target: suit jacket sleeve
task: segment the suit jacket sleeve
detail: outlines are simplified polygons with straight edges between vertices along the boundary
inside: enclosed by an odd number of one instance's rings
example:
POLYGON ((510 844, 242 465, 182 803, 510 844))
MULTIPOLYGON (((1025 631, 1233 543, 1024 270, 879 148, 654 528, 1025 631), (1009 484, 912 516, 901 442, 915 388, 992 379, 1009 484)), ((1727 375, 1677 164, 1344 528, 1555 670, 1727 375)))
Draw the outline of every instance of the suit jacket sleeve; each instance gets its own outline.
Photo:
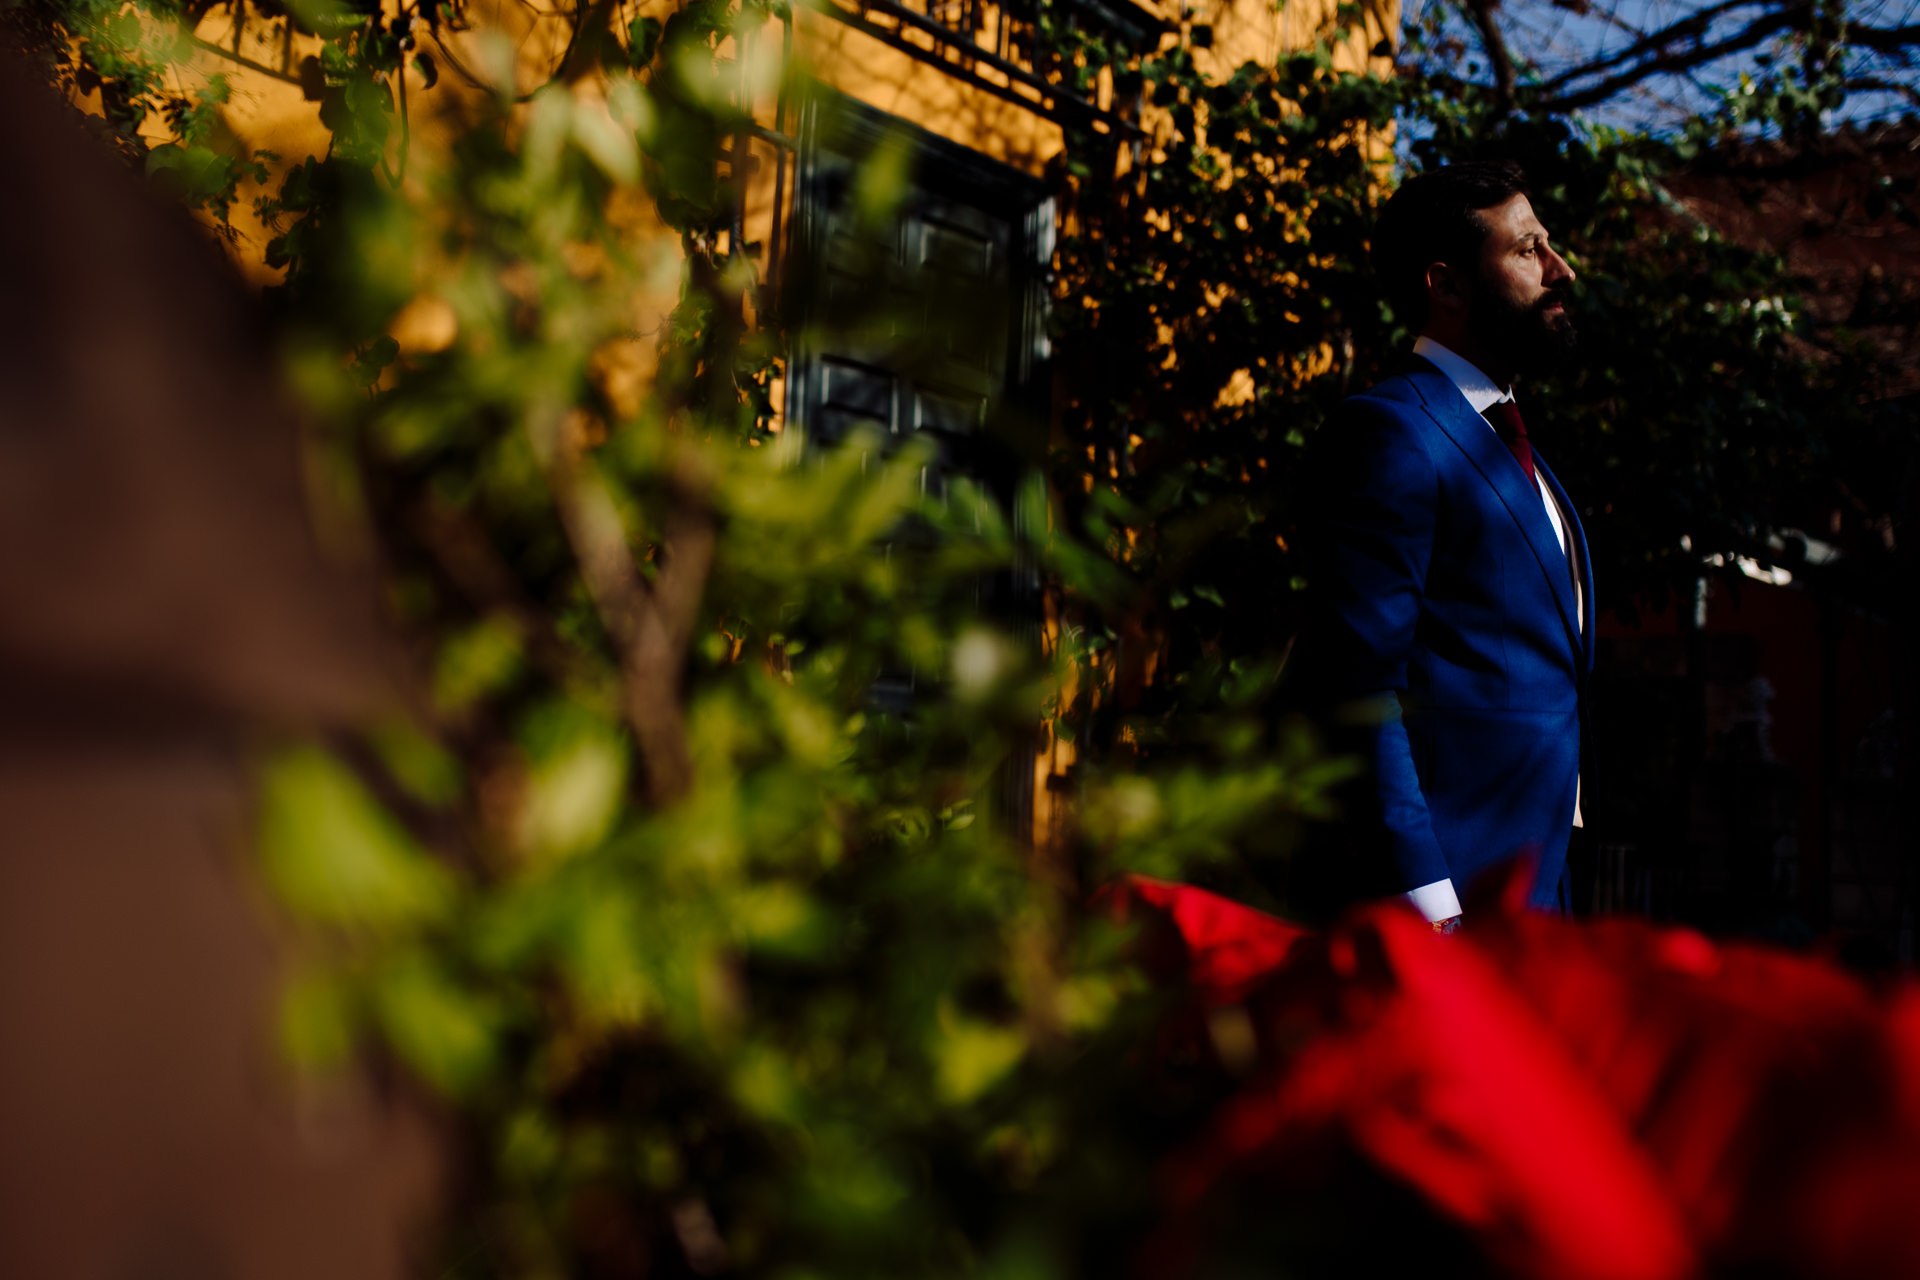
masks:
POLYGON ((1435 538, 1440 493, 1435 467, 1408 409, 1387 401, 1357 398, 1346 401, 1323 429, 1324 445, 1310 479, 1309 525, 1315 551, 1310 585, 1317 599, 1313 643, 1325 687, 1319 693, 1345 728, 1337 737, 1362 756, 1369 774, 1357 793, 1362 811, 1348 817, 1373 829, 1367 833, 1385 844, 1403 891, 1449 878, 1449 868, 1435 836, 1401 713, 1435 538))

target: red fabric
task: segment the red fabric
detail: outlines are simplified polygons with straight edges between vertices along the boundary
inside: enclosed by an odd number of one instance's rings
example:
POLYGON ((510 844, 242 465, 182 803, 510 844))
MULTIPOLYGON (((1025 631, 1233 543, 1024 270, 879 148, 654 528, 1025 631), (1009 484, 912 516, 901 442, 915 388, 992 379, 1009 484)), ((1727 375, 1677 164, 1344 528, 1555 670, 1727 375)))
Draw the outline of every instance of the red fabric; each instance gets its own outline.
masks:
POLYGON ((1510 400, 1489 405, 1483 414, 1509 448, 1532 484, 1537 482, 1530 441, 1516 403, 1510 400))
POLYGON ((1172 955, 1160 954, 1160 965, 1177 967, 1209 1005, 1237 1003, 1252 984, 1264 978, 1283 962, 1293 945, 1310 931, 1201 889, 1134 875, 1113 888, 1109 901, 1115 918, 1125 921, 1135 917, 1137 906, 1170 924, 1178 941, 1172 955))
POLYGON ((1258 1035, 1258 1064, 1235 1095, 1165 1170, 1170 1233, 1196 1222, 1215 1189, 1269 1169, 1298 1171, 1338 1142, 1418 1192, 1511 1274, 1571 1280, 1652 1280, 1726 1269, 1827 1277, 1920 1275, 1920 993, 1879 999, 1827 961, 1751 946, 1717 945, 1695 933, 1630 921, 1572 922, 1523 911, 1526 868, 1467 905, 1467 931, 1442 938, 1402 904, 1370 905, 1320 936, 1183 886, 1134 881, 1124 897, 1166 924, 1184 950, 1185 976, 1210 1007, 1242 1002, 1258 1035))

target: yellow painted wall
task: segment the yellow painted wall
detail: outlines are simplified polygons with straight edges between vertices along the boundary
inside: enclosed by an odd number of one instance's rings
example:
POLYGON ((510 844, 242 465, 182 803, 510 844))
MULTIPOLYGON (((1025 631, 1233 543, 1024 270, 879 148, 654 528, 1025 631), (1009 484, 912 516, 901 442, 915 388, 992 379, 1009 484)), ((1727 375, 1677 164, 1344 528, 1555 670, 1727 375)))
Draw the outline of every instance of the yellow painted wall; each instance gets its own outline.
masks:
MULTIPOLYGON (((242 143, 277 154, 284 169, 325 153, 330 135, 319 120, 319 103, 307 100, 300 86, 273 73, 297 77, 300 60, 317 52, 320 40, 296 34, 286 41, 281 27, 260 21, 244 22, 236 37, 233 13, 214 8, 194 33, 201 41, 264 69, 259 71, 206 48, 197 55, 195 69, 203 74, 226 74, 233 94, 222 114, 224 124, 242 143)), ((468 80, 460 68, 489 83, 511 63, 516 92, 523 92, 542 82, 565 48, 565 26, 559 19, 539 17, 531 7, 506 0, 469 0, 468 11, 474 30, 444 33, 440 42, 420 32, 420 49, 435 58, 440 70, 439 82, 429 91, 422 76, 410 66, 404 71, 412 133, 429 146, 442 131, 436 118, 459 100, 484 92, 468 80), (489 40, 503 36, 505 43, 496 49, 489 40)), ((271 232, 261 226, 251 211, 252 197, 278 189, 279 173, 273 174, 264 190, 247 190, 231 216, 241 236, 234 255, 245 272, 260 284, 276 283, 281 273, 266 266, 262 256, 271 232)), ((389 146, 393 160, 398 158, 398 142, 389 146)), ((663 13, 668 0, 657 0, 663 13)))
MULTIPOLYGON (((1222 78, 1248 61, 1271 64, 1283 53, 1305 48, 1329 35, 1339 0, 1191 0, 1186 4, 1162 4, 1163 17, 1175 18, 1183 7, 1190 11, 1187 25, 1209 24, 1213 30, 1213 48, 1194 51, 1196 64, 1204 73, 1222 78)), ((1400 0, 1363 0, 1361 24, 1351 37, 1337 42, 1333 53, 1337 69, 1387 74, 1391 60, 1371 57, 1369 52, 1382 40, 1398 41, 1400 0)))
MULTIPOLYGON (((1064 145, 1059 125, 970 81, 973 73, 1005 84, 1004 77, 981 64, 949 75, 803 4, 795 4, 794 68, 838 91, 1037 177, 1064 145)), ((441 44, 422 38, 422 48, 440 60, 441 82, 429 93, 414 70, 407 71, 415 130, 432 131, 436 106, 450 97, 475 92, 460 68, 485 81, 505 71, 488 37, 505 37, 521 92, 542 81, 565 47, 566 23, 513 0, 473 0, 468 10, 474 31, 443 34, 441 44)), ((1304 47, 1325 34, 1338 0, 1196 0, 1161 0, 1157 11, 1175 27, 1212 26, 1214 46, 1194 54, 1202 69, 1224 76, 1248 60, 1270 62, 1286 50, 1304 47)), ((225 121, 241 140, 274 151, 288 164, 324 150, 328 136, 298 86, 247 69, 210 52, 199 58, 202 71, 227 73, 235 91, 225 121)), ((297 37, 287 46, 270 26, 255 21, 236 38, 228 13, 215 10, 196 34, 258 65, 297 72, 299 60, 314 51, 318 41, 297 37)), ((1336 47, 1336 66, 1385 72, 1385 60, 1369 58, 1368 50, 1397 29, 1399 0, 1367 0, 1363 30, 1336 47)), ((780 33, 771 23, 756 39, 756 117, 773 126, 780 33)), ((236 223, 244 237, 238 256, 256 280, 273 277, 260 258, 267 236, 245 209, 236 209, 236 223)), ((997 40, 998 13, 989 5, 979 41, 990 48, 997 40)), ((639 11, 669 12, 674 0, 643 0, 639 11)), ((770 230, 769 210, 757 207, 756 231, 770 230)), ((932 39, 911 32, 908 38, 933 51, 932 39)), ((760 206, 771 198, 771 183, 752 200, 760 206)), ((773 153, 756 145, 768 175, 773 153)))
MULTIPOLYGON (((966 72, 951 76, 811 8, 796 6, 796 51, 806 71, 834 89, 1037 177, 1063 146, 1062 130, 1050 120, 969 83, 966 72)), ((1151 9, 1177 30, 1204 24, 1213 27, 1213 47, 1195 51, 1196 62, 1206 74, 1224 77, 1248 61, 1272 64, 1283 52, 1304 48, 1329 34, 1339 0, 1200 0, 1196 3, 1162 0, 1151 9)), ((1381 41, 1397 38, 1400 0, 1366 0, 1361 24, 1352 37, 1336 42, 1333 62, 1341 69, 1386 74, 1391 62, 1369 54, 1381 41)), ((988 6, 977 39, 984 48, 996 45, 1000 13, 988 6)), ((957 63, 959 54, 917 31, 907 31, 906 38, 957 63)), ((994 68, 981 66, 976 74, 1006 85, 1006 80, 994 68)), ((1009 85, 1015 93, 1029 94, 1023 86, 1009 85)))
MULTIPOLYGON (((971 80, 975 73, 1005 84, 1005 77, 979 63, 943 71, 801 3, 794 5, 793 71, 1031 175, 1039 176, 1064 145, 1060 127, 1044 115, 997 96, 971 80)), ((467 13, 473 29, 420 40, 442 68, 438 84, 429 92, 413 69, 406 71, 412 128, 419 147, 433 146, 441 113, 464 97, 484 92, 473 82, 498 83, 510 77, 521 94, 547 80, 566 47, 566 21, 514 0, 471 0, 467 13)), ((1157 12, 1180 32, 1203 23, 1213 28, 1213 46, 1194 55, 1204 71, 1224 76, 1248 60, 1263 62, 1326 37, 1337 0, 1161 0, 1157 12)), ((234 93, 224 115, 226 126, 247 145, 274 151, 285 166, 324 151, 329 136, 297 85, 208 51, 199 57, 200 71, 227 73, 234 93)), ((253 23, 236 34, 226 11, 213 11, 196 34, 262 69, 294 73, 319 42, 297 36, 289 43, 267 24, 253 23)), ((609 355, 610 371, 627 401, 648 383, 654 367, 653 339, 675 298, 665 279, 657 292, 636 300, 635 339, 609 355)), ((748 148, 760 163, 746 200, 745 235, 765 272, 775 229, 775 172, 786 158, 774 144, 756 140, 748 148)), ((770 22, 749 43, 748 69, 756 120, 775 127, 782 51, 782 28, 770 22)), ((1399 0, 1367 0, 1363 29, 1337 46, 1335 62, 1344 69, 1386 71, 1386 63, 1367 52, 1398 29, 1399 0)), ((263 285, 279 279, 262 257, 271 233, 251 214, 251 198, 264 192, 248 190, 234 210, 235 257, 250 277, 263 285)), ((443 308, 424 298, 394 325, 404 350, 428 350, 447 342, 443 308)), ((998 12, 988 5, 978 39, 986 49, 998 44, 998 12)), ((677 0, 642 0, 639 11, 665 17, 677 0)), ((908 37, 930 51, 937 43, 916 33, 908 37)), ((790 133, 797 124, 792 111, 780 124, 790 133)), ((792 199, 791 169, 783 194, 792 199)), ((951 47, 938 56, 958 59, 951 47)), ((577 92, 595 93, 588 81, 577 92)))
MULTIPOLYGON (((968 81, 968 72, 957 65, 950 75, 822 13, 796 5, 795 47, 799 68, 830 88, 1037 177, 1064 145, 1061 127, 1037 112, 1009 102, 968 81)), ((932 52, 937 42, 915 31, 905 36, 932 52)), ((1004 85, 1008 82, 992 68, 981 67, 980 74, 1004 85)), ((989 46, 998 34, 991 24, 981 38, 989 46)), ((989 23, 997 24, 999 13, 989 9, 989 23)))

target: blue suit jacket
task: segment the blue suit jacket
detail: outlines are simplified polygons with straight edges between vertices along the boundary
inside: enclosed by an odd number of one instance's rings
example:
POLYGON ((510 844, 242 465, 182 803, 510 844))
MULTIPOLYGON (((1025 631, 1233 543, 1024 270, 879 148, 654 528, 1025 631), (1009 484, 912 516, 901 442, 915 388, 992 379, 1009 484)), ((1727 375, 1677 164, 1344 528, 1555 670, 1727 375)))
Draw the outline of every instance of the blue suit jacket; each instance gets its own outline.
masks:
POLYGON ((1401 891, 1450 877, 1462 893, 1478 872, 1530 846, 1540 855, 1533 904, 1548 908, 1558 901, 1582 758, 1585 684, 1592 665, 1592 587, 1583 532, 1563 491, 1536 452, 1536 466, 1568 517, 1568 534, 1578 547, 1587 619, 1578 618, 1571 570, 1535 490, 1508 449, 1445 373, 1416 356, 1404 372, 1343 403, 1323 430, 1324 448, 1314 475, 1308 528, 1316 549, 1312 578, 1318 697, 1347 707, 1350 746, 1363 753, 1370 770, 1351 820, 1371 830, 1401 891))

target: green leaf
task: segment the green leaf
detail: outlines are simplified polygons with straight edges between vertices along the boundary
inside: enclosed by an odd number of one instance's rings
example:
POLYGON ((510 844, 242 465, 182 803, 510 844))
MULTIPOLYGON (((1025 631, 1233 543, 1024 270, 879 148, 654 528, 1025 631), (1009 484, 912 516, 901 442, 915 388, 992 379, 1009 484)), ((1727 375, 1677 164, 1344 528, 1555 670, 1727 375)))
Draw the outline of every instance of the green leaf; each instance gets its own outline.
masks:
POLYGON ((583 1014, 592 1024, 638 1026, 657 1011, 662 1001, 642 955, 647 925, 622 889, 604 885, 590 885, 587 892, 574 898, 566 936, 562 941, 564 968, 572 994, 583 1014))
POLYGON ((937 1029, 931 1050, 936 1066, 938 1086, 942 1099, 955 1104, 968 1103, 1006 1075, 1024 1056, 1029 1046, 1025 1032, 1018 1026, 994 1026, 960 1015, 951 1005, 943 1004, 938 1012, 937 1029))
POLYGON ((492 1002, 456 982, 426 953, 414 952, 403 955, 379 971, 372 984, 375 1010, 383 1033, 399 1055, 426 1083, 452 1098, 470 1096, 490 1076, 496 1056, 496 1038, 502 1022, 492 1002))
POLYGON ((628 775, 628 753, 625 735, 594 714, 572 702, 558 701, 541 706, 522 727, 521 738, 531 761, 523 803, 515 824, 515 839, 522 851, 540 862, 556 859, 597 845, 612 828, 624 804, 628 775))
POLYGON ((145 164, 147 175, 172 196, 190 205, 199 205, 223 192, 235 177, 236 161, 205 147, 163 144, 150 149, 145 164))
POLYGON ((382 723, 369 733, 369 739, 392 777, 412 797, 434 806, 446 806, 458 799, 462 789, 461 765, 458 759, 439 743, 405 720, 392 720, 382 723))
POLYGON ((260 854, 267 879, 282 902, 305 919, 324 924, 388 932, 416 927, 444 917, 457 896, 454 878, 379 804, 349 769, 318 747, 302 746, 280 752, 269 759, 260 772, 260 854))
POLYGON ((324 1073, 346 1065, 355 1046, 356 1015, 348 984, 338 976, 308 971, 291 979, 282 995, 279 1016, 280 1042, 290 1061, 298 1067, 324 1073))
POLYGON ((663 28, 660 20, 650 16, 634 18, 627 28, 627 45, 630 64, 637 70, 646 67, 652 60, 659 46, 663 28))
POLYGON ((433 693, 435 705, 444 712, 460 712, 505 687, 521 673, 523 656, 518 626, 507 618, 491 616, 450 637, 442 646, 433 673, 433 693))

